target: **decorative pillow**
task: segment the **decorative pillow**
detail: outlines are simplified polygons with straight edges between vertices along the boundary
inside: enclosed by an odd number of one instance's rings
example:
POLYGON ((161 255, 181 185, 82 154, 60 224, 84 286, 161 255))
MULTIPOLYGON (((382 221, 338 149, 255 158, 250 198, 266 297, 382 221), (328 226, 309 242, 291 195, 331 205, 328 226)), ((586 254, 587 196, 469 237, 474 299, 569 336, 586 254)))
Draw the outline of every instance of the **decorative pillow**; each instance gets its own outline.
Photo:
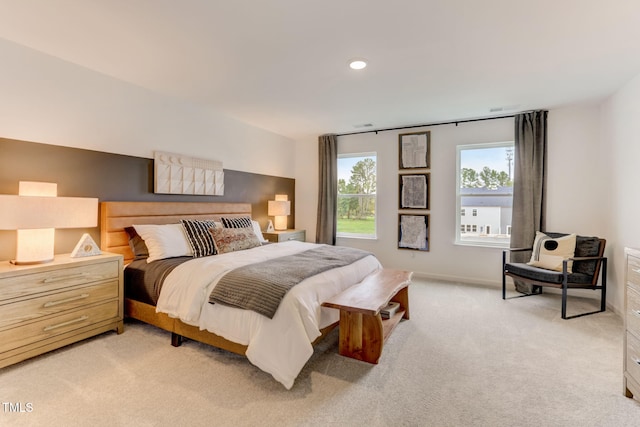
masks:
POLYGON ((132 225, 144 241, 149 251, 148 263, 161 259, 182 256, 193 256, 193 252, 187 239, 184 227, 178 223, 177 224, 155 225, 132 225))
POLYGON ((134 256, 134 260, 146 259, 149 255, 148 249, 143 239, 139 235, 136 231, 134 227, 126 227, 124 229, 128 236, 129 240, 128 239, 129 245, 134 256))
POLYGON ((200 257, 214 255, 216 254, 215 246, 212 235, 209 231, 210 228, 217 228, 216 224, 211 220, 180 220, 183 226, 193 253, 193 257, 200 257))
MULTIPOLYGON (((536 236, 533 247, 533 252, 530 260, 527 264, 533 266, 556 271, 562 271, 563 260, 574 257, 576 242, 576 234, 570 234, 562 237, 554 238, 540 232, 536 232, 536 236)), ((569 261, 567 267, 568 273, 572 273, 572 261, 569 261)))
POLYGON ((261 246, 261 243, 251 228, 213 228, 209 230, 215 243, 217 253, 219 254, 248 249, 255 247, 261 246))
POLYGON ((260 242, 267 242, 262 233, 260 226, 258 222, 254 220, 251 220, 252 224, 252 228, 256 236, 260 242))
POLYGON ((224 228, 251 228, 252 226, 251 217, 242 217, 230 218, 222 217, 221 220, 223 224, 224 228))

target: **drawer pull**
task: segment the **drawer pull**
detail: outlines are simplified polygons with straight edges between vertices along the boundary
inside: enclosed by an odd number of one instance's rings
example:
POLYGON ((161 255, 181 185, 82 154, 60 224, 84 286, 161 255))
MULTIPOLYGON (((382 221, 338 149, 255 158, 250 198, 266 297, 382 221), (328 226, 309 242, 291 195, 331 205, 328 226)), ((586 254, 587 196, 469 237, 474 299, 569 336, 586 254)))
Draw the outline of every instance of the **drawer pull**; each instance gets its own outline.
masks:
POLYGON ((51 330, 55 329, 69 325, 87 320, 90 316, 84 315, 80 317, 69 321, 60 323, 58 324, 47 326, 44 329, 45 332, 51 331, 51 330))
POLYGON ((47 308, 74 301, 84 299, 89 297, 89 294, 81 294, 79 295, 61 300, 53 301, 46 302, 44 305, 44 308, 47 308))
POLYGON ((84 277, 87 273, 77 273, 77 274, 62 276, 47 278, 44 281, 44 283, 50 283, 72 279, 80 278, 84 277))

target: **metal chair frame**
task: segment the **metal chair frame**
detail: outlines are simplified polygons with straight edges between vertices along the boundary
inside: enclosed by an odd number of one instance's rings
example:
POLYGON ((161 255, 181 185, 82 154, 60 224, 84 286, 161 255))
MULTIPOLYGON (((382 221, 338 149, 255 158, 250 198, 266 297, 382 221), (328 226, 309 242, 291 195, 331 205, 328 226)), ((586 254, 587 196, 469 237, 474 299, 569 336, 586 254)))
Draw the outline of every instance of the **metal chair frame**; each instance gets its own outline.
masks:
POLYGON ((552 287, 561 289, 562 293, 562 319, 570 319, 606 311, 606 305, 607 263, 607 258, 603 256, 606 243, 605 239, 600 239, 598 256, 588 257, 574 257, 563 261, 563 269, 562 273, 563 277, 562 283, 554 283, 537 280, 517 275, 506 270, 507 260, 507 253, 530 251, 534 248, 516 248, 503 250, 502 259, 502 299, 506 300, 506 275, 512 278, 534 286, 534 292, 516 297, 522 297, 542 294, 542 287, 552 287), (569 289, 582 289, 601 290, 600 310, 592 311, 571 316, 566 316, 567 302, 567 294, 569 289), (592 278, 592 282, 587 284, 581 283, 573 283, 569 281, 568 264, 569 261, 597 261, 596 267, 592 278), (602 278, 600 286, 597 282, 602 271, 602 278))

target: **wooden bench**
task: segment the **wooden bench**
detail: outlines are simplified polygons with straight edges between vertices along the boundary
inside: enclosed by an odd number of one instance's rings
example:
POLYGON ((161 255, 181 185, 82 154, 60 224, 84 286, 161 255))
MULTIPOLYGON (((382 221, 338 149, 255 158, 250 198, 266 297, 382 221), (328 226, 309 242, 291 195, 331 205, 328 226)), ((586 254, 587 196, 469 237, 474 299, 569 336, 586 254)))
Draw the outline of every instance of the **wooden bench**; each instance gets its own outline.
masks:
POLYGON ((366 278, 360 283, 349 288, 322 304, 323 306, 335 308, 340 310, 339 332, 339 351, 341 355, 367 362, 377 364, 382 352, 383 344, 401 319, 409 319, 409 307, 408 288, 413 273, 404 270, 382 269, 366 278), (380 312, 391 300, 397 302, 401 305, 399 309, 390 319, 382 319, 380 312))

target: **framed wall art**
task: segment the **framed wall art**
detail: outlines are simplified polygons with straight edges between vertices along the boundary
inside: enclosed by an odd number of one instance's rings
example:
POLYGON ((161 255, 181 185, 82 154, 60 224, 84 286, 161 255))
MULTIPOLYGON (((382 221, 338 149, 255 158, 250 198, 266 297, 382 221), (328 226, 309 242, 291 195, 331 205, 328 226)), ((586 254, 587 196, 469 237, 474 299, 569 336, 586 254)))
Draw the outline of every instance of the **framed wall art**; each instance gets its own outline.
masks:
POLYGON ((422 132, 408 133, 399 135, 399 170, 412 169, 426 169, 430 168, 430 131, 424 131, 422 132))
POLYGON ((429 251, 429 214, 403 214, 399 214, 398 227, 398 248, 423 251, 429 251))
POLYGON ((430 180, 430 173, 423 173, 421 174, 403 174, 399 175, 399 209, 430 209, 429 204, 429 196, 430 190, 429 186, 430 180))
POLYGON ((155 151, 154 162, 155 179, 154 184, 154 193, 165 194, 213 195, 224 195, 224 172, 222 162, 213 160, 194 158, 174 153, 155 151))

